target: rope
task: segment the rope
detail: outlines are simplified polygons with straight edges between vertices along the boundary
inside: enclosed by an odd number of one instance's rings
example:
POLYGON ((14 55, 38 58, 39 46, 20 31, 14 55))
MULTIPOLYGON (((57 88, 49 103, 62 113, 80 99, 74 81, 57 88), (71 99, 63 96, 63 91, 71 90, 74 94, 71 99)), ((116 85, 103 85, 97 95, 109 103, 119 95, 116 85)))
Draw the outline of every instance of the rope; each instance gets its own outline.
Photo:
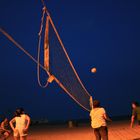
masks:
POLYGON ((44 0, 41 0, 43 7, 45 7, 45 3, 44 0))
POLYGON ((44 8, 46 13, 48 14, 46 15, 50 15, 48 11, 45 3, 44 0, 41 0, 43 7, 44 8))
POLYGON ((29 53, 18 43, 11 37, 13 36, 11 36, 5 31, 1 28, 0 27, 0 32, 5 36, 18 48, 22 51, 32 60, 40 67, 49 75, 50 75, 48 71, 46 70, 44 66, 39 63, 33 56, 29 53))
MULTIPOLYGON (((42 84, 40 78, 41 80, 40 75, 40 64, 39 66, 40 62, 40 56, 41 42, 41 36, 43 27, 44 19, 45 12, 45 8, 43 8, 43 12, 41 20, 40 30, 38 34, 39 37, 38 42, 38 50, 37 63, 37 77, 38 83, 42 88, 46 88, 47 87, 49 82, 47 80, 46 83, 44 85, 42 84)), ((49 75, 50 77, 50 74, 49 75)))

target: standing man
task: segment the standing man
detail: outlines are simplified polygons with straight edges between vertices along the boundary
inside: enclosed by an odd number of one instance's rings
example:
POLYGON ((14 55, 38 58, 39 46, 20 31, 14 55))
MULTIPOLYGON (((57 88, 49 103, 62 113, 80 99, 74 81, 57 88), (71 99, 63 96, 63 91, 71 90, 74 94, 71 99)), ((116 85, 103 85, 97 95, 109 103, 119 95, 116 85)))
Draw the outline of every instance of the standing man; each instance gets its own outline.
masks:
POLYGON ((112 121, 111 120, 111 119, 107 117, 106 112, 104 108, 100 107, 100 102, 98 100, 94 100, 92 104, 92 108, 90 112, 91 121, 91 125, 94 131, 94 132, 96 139, 97 140, 102 140, 100 139, 104 140, 108 140, 108 132, 106 120, 112 121))
POLYGON ((131 122, 130 127, 133 127, 134 122, 135 118, 137 118, 138 124, 139 126, 140 124, 140 107, 138 103, 139 102, 132 102, 132 111, 131 122))
POLYGON ((24 108, 18 108, 15 113, 14 118, 10 121, 10 125, 14 133, 14 140, 27 140, 27 136, 28 130, 30 123, 30 117, 26 114, 25 113, 23 109, 24 108))

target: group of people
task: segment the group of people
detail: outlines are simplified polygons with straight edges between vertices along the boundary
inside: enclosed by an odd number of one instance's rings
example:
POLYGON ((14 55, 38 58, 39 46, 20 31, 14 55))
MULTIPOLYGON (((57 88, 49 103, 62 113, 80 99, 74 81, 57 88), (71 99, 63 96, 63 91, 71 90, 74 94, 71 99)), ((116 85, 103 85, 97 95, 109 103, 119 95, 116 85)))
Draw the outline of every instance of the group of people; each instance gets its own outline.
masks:
MULTIPOLYGON (((3 135, 3 140, 5 140, 10 136, 11 132, 11 130, 12 128, 14 139, 15 140, 26 140, 27 136, 28 129, 30 124, 30 117, 24 112, 23 108, 19 108, 15 111, 13 119, 9 122, 7 118, 4 118, 0 125, 0 135, 3 135), (10 130, 9 127, 10 124, 10 128, 11 128, 10 130)), ((107 115, 105 110, 104 108, 100 106, 100 102, 98 100, 94 100, 92 104, 90 113, 91 121, 91 125, 94 131, 95 136, 96 140, 108 140, 108 130, 106 121, 112 121, 107 115)), ((133 127, 135 118, 137 118, 139 126, 140 124, 140 105, 136 102, 132 102, 132 113, 130 127, 133 127)))
POLYGON ((23 108, 19 108, 15 111, 13 119, 9 122, 7 118, 4 118, 0 125, 0 135, 1 135, 3 140, 5 140, 9 137, 11 133, 11 129, 12 129, 14 138, 14 140, 26 140, 27 136, 28 129, 30 124, 30 117, 26 114, 25 113, 23 108), (9 127, 10 125, 10 129, 9 127))
MULTIPOLYGON (((91 121, 91 125, 94 131, 94 133, 96 140, 108 140, 108 132, 107 125, 106 121, 112 121, 107 115, 105 110, 104 108, 100 106, 100 102, 98 100, 94 100, 91 107, 92 108, 90 112, 91 121)), ((138 124, 139 126, 140 124, 140 104, 139 106, 138 102, 132 102, 132 113, 130 126, 131 128, 133 127, 135 118, 137 118, 138 124)))

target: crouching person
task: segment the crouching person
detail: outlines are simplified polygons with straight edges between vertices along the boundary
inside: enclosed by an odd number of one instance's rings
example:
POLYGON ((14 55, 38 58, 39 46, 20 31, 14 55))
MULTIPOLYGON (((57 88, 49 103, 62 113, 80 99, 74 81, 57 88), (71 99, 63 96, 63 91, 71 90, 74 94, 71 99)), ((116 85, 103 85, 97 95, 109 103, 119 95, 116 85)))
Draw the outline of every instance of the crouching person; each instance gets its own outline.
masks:
POLYGON ((10 136, 11 130, 9 128, 9 123, 7 118, 3 118, 5 119, 1 122, 0 127, 0 133, 3 139, 5 140, 10 136))

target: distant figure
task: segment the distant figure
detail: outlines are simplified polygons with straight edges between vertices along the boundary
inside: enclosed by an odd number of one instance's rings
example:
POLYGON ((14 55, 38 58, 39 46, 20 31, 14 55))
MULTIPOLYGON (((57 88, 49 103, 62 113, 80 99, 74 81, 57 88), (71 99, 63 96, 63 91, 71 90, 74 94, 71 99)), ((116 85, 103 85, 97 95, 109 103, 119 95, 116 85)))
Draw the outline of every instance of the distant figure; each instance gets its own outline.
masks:
POLYGON ((134 121, 136 117, 139 125, 140 125, 140 107, 138 103, 136 102, 132 102, 132 111, 131 122, 130 126, 133 127, 134 121))
POLYGON ((13 131, 14 135, 14 139, 17 140, 26 140, 27 138, 27 134, 30 123, 30 117, 23 112, 25 111, 21 108, 17 109, 15 113, 15 117, 10 121, 10 125, 13 131))
POLYGON ((102 140, 100 139, 104 140, 108 140, 108 132, 106 120, 112 121, 111 120, 108 116, 107 118, 107 116, 104 108, 100 107, 100 102, 98 100, 94 100, 93 102, 93 106, 90 113, 91 121, 91 125, 94 131, 94 132, 96 139, 97 140, 102 140))
POLYGON ((0 127, 0 133, 3 137, 4 140, 5 140, 9 137, 11 132, 9 128, 9 123, 7 118, 3 118, 5 119, 1 122, 0 127))

